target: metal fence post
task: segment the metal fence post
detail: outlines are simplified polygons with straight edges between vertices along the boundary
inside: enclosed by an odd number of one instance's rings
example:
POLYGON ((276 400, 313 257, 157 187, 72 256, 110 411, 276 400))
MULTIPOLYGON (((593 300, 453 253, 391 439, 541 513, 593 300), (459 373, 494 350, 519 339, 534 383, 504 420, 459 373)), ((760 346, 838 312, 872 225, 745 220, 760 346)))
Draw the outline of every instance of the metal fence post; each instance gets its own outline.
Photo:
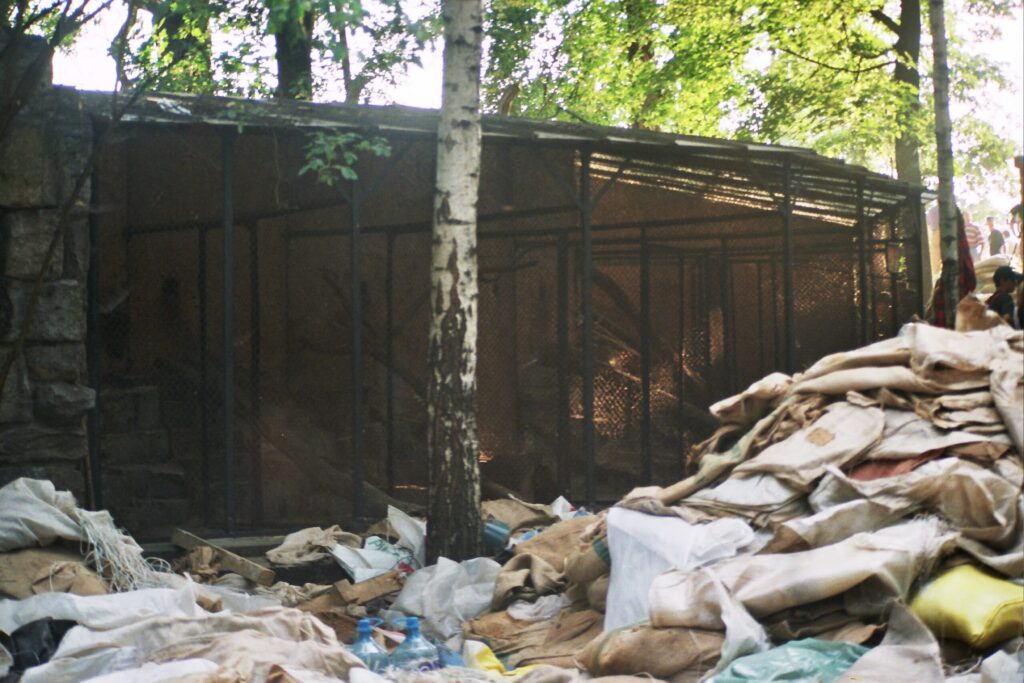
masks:
POLYGON ((235 389, 234 370, 234 207, 233 191, 234 175, 234 135, 229 133, 222 138, 223 222, 223 296, 224 374, 223 397, 224 419, 224 459, 226 526, 228 534, 234 533, 236 526, 236 510, 234 432, 234 393, 235 389))
POLYGON ((579 197, 582 256, 582 334, 583 380, 582 392, 583 408, 583 433, 586 479, 585 496, 587 508, 594 509, 596 501, 596 444, 594 406, 594 380, 595 368, 593 342, 593 302, 592 297, 593 265, 592 236, 591 232, 592 206, 590 198, 590 150, 583 150, 581 154, 581 168, 579 197))

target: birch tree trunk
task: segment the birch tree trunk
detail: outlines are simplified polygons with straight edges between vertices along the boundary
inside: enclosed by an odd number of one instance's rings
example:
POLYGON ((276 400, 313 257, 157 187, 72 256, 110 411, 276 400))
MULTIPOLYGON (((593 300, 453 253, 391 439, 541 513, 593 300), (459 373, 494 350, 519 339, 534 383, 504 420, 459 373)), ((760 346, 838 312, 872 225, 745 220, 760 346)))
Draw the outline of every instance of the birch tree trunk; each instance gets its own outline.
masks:
POLYGON ((429 341, 428 431, 429 491, 427 547, 429 562, 441 556, 459 560, 477 556, 481 540, 480 489, 476 411, 477 316, 478 297, 476 231, 481 139, 479 100, 481 49, 481 0, 444 0, 442 10, 445 40, 442 101, 438 131, 437 165, 433 220, 431 322, 429 341))
POLYGON ((959 298, 959 276, 957 223, 954 190, 954 168, 951 138, 952 127, 949 109, 949 73, 947 59, 947 45, 945 25, 944 0, 929 0, 929 19, 932 38, 935 128, 937 151, 939 190, 939 228, 942 259, 942 275, 945 298, 946 325, 952 329, 955 324, 955 313, 959 298))

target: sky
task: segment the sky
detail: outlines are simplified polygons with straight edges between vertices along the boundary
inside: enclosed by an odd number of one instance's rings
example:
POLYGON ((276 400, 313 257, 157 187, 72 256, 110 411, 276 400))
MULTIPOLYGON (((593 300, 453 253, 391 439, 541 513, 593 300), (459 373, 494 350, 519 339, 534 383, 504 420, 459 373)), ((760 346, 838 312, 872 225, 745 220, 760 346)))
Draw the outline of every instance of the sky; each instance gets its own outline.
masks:
MULTIPOLYGON (((973 44, 974 49, 1007 66, 1004 70, 1011 82, 1011 94, 991 90, 983 102, 952 102, 951 107, 953 117, 974 110, 1015 140, 1016 154, 1021 154, 1024 147, 1024 12, 1018 7, 1011 18, 1000 21, 1001 36, 995 39, 976 40, 973 44)), ((113 7, 98 21, 87 27, 70 52, 57 54, 54 59, 54 83, 90 90, 112 91, 115 83, 114 62, 106 51, 125 18, 124 3, 115 2, 113 7)), ((422 54, 422 66, 411 65, 405 74, 401 75, 394 86, 372 97, 373 103, 435 108, 440 107, 441 91, 441 49, 436 45, 422 54)), ((1007 187, 993 182, 982 194, 971 192, 965 188, 958 189, 958 200, 966 206, 984 202, 995 207, 1009 207, 1019 202, 1019 188, 1007 187)), ((341 100, 344 96, 341 90, 328 90, 322 98, 341 100)), ((921 58, 930 60, 930 47, 924 46, 921 58)), ((961 25, 957 29, 968 34, 973 26, 961 25)), ((429 0, 419 0, 421 6, 429 0)), ((214 49, 224 48, 215 44, 214 49)), ((1012 167, 1012 158, 1007 163, 1012 167)))

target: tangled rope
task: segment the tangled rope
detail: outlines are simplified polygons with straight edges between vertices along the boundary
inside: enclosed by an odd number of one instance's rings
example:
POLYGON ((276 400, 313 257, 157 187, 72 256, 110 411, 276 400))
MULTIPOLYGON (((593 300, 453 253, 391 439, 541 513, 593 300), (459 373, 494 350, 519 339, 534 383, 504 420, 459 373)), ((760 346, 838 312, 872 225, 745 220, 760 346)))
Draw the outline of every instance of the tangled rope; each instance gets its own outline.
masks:
POLYGON ((99 574, 107 579, 112 590, 120 592, 146 588, 167 586, 174 569, 165 560, 154 558, 144 558, 142 549, 130 535, 116 527, 109 512, 75 509, 75 519, 80 525, 83 537, 83 549, 86 560, 94 566, 99 574))

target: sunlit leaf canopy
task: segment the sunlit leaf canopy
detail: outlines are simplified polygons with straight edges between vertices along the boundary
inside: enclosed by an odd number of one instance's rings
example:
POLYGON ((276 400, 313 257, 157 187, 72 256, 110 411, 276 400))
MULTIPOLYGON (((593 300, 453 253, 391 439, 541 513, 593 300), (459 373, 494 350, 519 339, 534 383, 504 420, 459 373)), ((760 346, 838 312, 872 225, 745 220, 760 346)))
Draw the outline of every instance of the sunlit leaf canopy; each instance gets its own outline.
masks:
MULTIPOLYGON (((607 1, 565 0, 493 0, 486 30, 489 41, 485 94, 490 109, 523 116, 562 119, 805 146, 886 172, 894 172, 893 147, 901 131, 906 131, 922 145, 924 175, 934 175, 933 137, 928 76, 930 61, 926 30, 919 65, 923 82, 919 93, 892 78, 898 59, 894 17, 900 17, 900 3, 882 0, 635 0, 607 1)), ((1003 17, 1018 3, 980 0, 952 3, 951 36, 955 97, 970 101, 991 86, 1007 86, 1002 67, 972 51, 973 41, 991 37, 996 24, 981 22, 981 35, 958 29, 959 17, 1003 17)), ((976 183, 996 169, 1007 182, 1014 142, 977 113, 963 116, 957 129, 958 171, 976 183)))

